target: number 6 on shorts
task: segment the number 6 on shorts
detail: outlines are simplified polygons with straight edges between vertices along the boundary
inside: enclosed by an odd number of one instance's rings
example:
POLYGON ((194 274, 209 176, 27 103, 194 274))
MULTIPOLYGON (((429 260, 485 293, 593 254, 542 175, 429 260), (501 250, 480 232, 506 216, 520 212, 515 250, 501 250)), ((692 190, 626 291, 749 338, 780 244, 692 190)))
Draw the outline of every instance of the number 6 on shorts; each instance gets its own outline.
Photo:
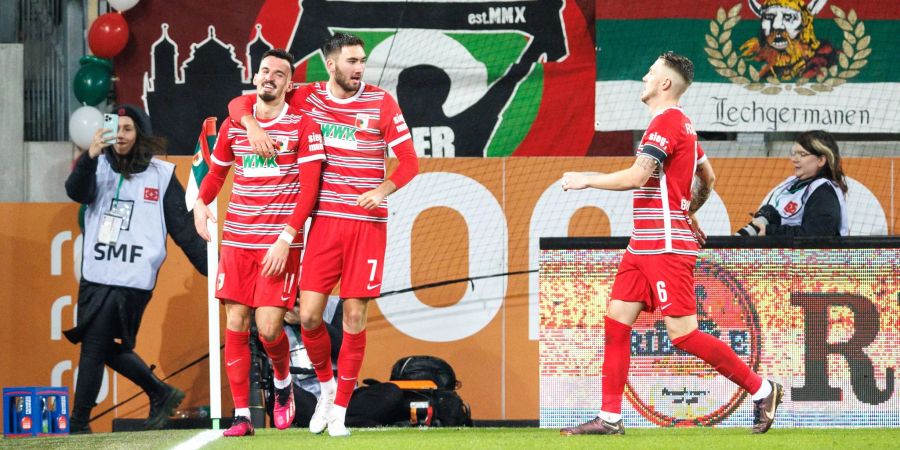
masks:
POLYGON ((665 291, 666 286, 664 281, 659 281, 656 283, 656 287, 657 293, 660 303, 665 303, 667 300, 667 294, 666 289, 665 291))

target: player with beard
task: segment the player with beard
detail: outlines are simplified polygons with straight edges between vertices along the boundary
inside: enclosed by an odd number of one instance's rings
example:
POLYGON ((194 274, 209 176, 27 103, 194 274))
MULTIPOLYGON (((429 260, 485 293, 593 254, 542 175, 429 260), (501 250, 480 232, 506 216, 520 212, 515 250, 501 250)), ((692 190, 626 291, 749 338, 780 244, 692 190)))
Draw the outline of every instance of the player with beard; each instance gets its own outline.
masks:
POLYGON ((720 373, 750 393, 754 402, 753 433, 765 433, 772 425, 783 394, 782 385, 761 378, 742 361, 728 344, 698 329, 697 313, 693 274, 699 247, 705 239, 694 215, 710 196, 715 175, 699 144, 692 122, 677 104, 693 79, 693 65, 688 58, 668 52, 658 58, 643 78, 644 88, 640 100, 648 106, 652 119, 641 140, 633 167, 612 173, 588 173, 568 172, 563 175, 562 188, 567 191, 591 188, 621 191, 634 189, 634 230, 613 284, 605 321, 604 359, 602 369, 602 407, 597 417, 581 425, 562 429, 562 435, 595 434, 625 434, 621 414, 622 398, 630 363, 632 326, 642 311, 661 310, 672 345, 706 361, 720 373), (698 180, 696 194, 691 191, 695 172, 698 180))
POLYGON ((251 360, 249 341, 250 312, 255 309, 255 320, 261 341, 272 362, 275 375, 274 423, 279 430, 289 427, 294 417, 294 403, 291 385, 289 344, 282 327, 284 315, 295 304, 303 238, 303 226, 315 203, 318 191, 322 162, 325 158, 319 126, 311 118, 285 103, 285 93, 290 90, 294 58, 284 50, 275 49, 265 52, 254 81, 257 88, 252 115, 259 121, 261 129, 275 142, 275 152, 267 158, 253 153, 245 130, 228 119, 221 126, 211 160, 210 172, 201 183, 199 197, 194 206, 194 220, 198 233, 208 241, 207 221, 215 222, 215 217, 207 206, 218 194, 232 164, 235 168, 232 193, 225 220, 220 261, 216 283, 216 296, 224 305, 226 312, 225 353, 226 370, 235 407, 235 422, 223 435, 232 437, 254 435, 254 430, 249 418, 249 375, 251 360))
MULTIPOLYGON (((324 165, 320 194, 308 238, 300 284, 301 335, 321 385, 321 394, 309 427, 312 433, 321 433, 327 428, 330 436, 346 436, 350 434, 344 425, 347 407, 361 367, 366 345, 366 325, 368 302, 380 295, 386 240, 387 196, 408 183, 418 173, 418 163, 408 127, 396 101, 388 92, 362 81, 366 60, 363 40, 356 36, 337 32, 322 47, 329 76, 329 81, 309 84, 294 91, 287 101, 317 121, 322 129, 327 159, 324 165), (344 299, 343 339, 338 360, 338 380, 335 381, 330 359, 330 339, 321 319, 328 297, 340 279, 340 297, 344 299), (393 150, 400 164, 389 177, 385 178, 385 157, 387 149, 393 150)), ((270 155, 272 142, 260 129, 256 119, 250 115, 251 97, 245 96, 232 101, 229 107, 231 117, 247 127, 250 142, 259 154, 270 155)))

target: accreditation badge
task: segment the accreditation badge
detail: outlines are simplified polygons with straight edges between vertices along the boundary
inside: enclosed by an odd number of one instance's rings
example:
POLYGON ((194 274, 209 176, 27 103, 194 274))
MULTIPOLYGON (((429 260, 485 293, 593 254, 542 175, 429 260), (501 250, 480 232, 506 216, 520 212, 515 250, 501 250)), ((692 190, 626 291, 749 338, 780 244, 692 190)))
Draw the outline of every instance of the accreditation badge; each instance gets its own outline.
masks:
POLYGON ((98 243, 112 246, 117 242, 121 229, 124 220, 122 216, 118 215, 113 210, 104 214, 101 220, 98 235, 98 243))
POLYGON ((134 207, 134 201, 130 200, 113 199, 110 210, 111 213, 122 218, 121 229, 126 230, 130 229, 130 221, 134 207))

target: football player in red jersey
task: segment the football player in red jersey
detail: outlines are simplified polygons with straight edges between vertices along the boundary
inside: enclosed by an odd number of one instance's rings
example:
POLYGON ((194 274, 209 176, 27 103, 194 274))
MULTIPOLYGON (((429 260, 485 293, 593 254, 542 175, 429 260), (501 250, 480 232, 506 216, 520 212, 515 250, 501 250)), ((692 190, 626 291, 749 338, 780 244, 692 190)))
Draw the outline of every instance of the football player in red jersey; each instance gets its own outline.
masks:
POLYGON ((224 436, 246 436, 254 434, 249 411, 249 375, 251 359, 249 343, 249 323, 251 311, 255 310, 256 325, 263 345, 272 361, 275 377, 274 423, 279 430, 289 427, 294 417, 294 405, 289 368, 290 360, 289 344, 282 327, 284 315, 295 304, 303 238, 303 224, 313 208, 318 192, 322 163, 325 157, 318 123, 285 102, 285 94, 290 88, 293 59, 284 49, 266 51, 254 80, 257 87, 254 104, 254 114, 267 134, 278 144, 270 157, 259 156, 252 151, 245 129, 227 119, 221 127, 211 159, 210 171, 201 184, 199 197, 194 206, 195 225, 199 234, 208 241, 207 222, 216 220, 207 205, 218 195, 231 165, 235 167, 232 193, 223 230, 221 257, 216 282, 216 297, 220 299, 226 309, 225 363, 235 407, 235 422, 224 432, 224 436))
POLYGON ((620 411, 631 356, 631 328, 642 311, 661 310, 671 342, 678 348, 701 358, 752 395, 755 403, 753 433, 766 433, 775 419, 775 413, 784 392, 780 384, 763 379, 749 368, 726 343, 698 329, 693 273, 699 246, 706 240, 694 215, 710 195, 715 176, 711 166, 699 145, 693 125, 677 103, 693 79, 693 65, 688 58, 667 51, 657 59, 643 78, 644 87, 640 100, 647 105, 652 118, 638 148, 635 162, 631 167, 614 173, 589 173, 567 172, 562 177, 563 190, 592 188, 612 190, 634 190, 634 231, 615 278, 605 321, 604 361, 602 368, 602 407, 597 417, 581 425, 562 429, 562 435, 591 434, 625 434, 620 411), (696 193, 691 191, 695 173, 698 180, 696 193))
MULTIPOLYGON (((386 242, 387 196, 408 183, 418 173, 418 163, 410 133, 396 100, 386 91, 363 81, 366 59, 363 41, 357 36, 337 32, 321 47, 329 75, 328 81, 309 84, 294 91, 288 101, 316 120, 322 128, 326 155, 318 204, 308 237, 300 283, 301 334, 321 385, 321 394, 309 427, 311 432, 320 433, 327 429, 331 436, 349 436, 344 423, 347 407, 361 367, 366 345, 366 325, 368 302, 380 295, 386 242), (338 359, 338 373, 335 381, 330 359, 330 339, 321 321, 327 298, 339 280, 341 285, 340 297, 344 299, 344 335, 338 359), (385 179, 385 157, 387 148, 399 159, 399 166, 385 179)), ((230 116, 247 127, 250 142, 259 154, 270 154, 271 141, 259 128, 257 121, 249 114, 250 98, 246 96, 230 102, 230 116)))

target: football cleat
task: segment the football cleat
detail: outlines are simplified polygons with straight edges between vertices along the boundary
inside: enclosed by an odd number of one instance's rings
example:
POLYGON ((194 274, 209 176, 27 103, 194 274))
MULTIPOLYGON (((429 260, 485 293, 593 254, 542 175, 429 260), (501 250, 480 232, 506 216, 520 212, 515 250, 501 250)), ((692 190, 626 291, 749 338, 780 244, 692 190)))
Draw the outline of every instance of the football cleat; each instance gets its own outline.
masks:
POLYGON ((578 426, 560 429, 560 434, 568 436, 573 435, 623 435, 625 432, 622 419, 616 422, 608 422, 596 416, 595 418, 578 426))

